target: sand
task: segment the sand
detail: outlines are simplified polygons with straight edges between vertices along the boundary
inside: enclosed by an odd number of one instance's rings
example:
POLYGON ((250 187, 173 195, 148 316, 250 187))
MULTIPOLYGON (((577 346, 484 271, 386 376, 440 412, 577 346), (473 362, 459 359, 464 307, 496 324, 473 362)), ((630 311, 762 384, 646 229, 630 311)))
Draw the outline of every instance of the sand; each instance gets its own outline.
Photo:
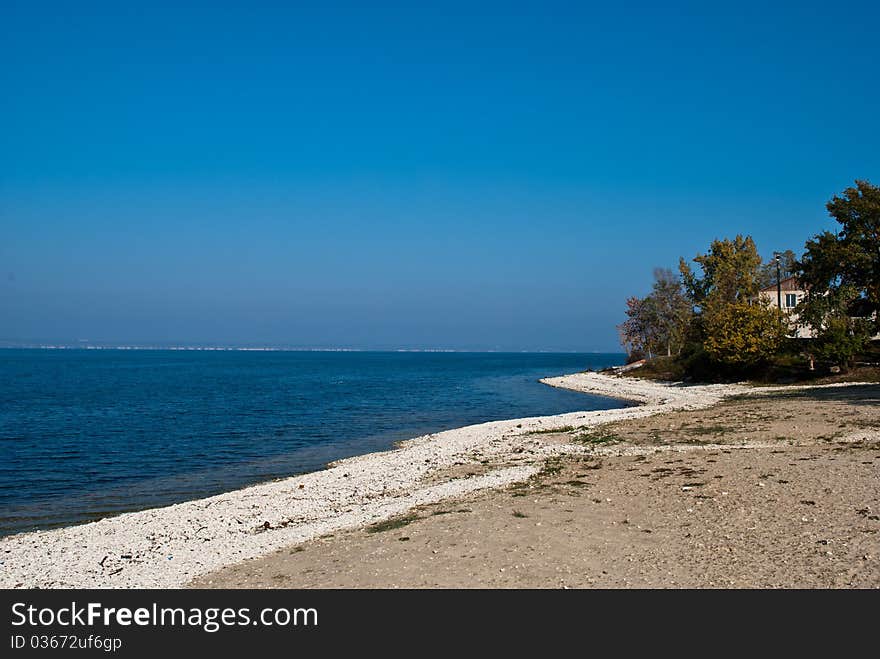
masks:
MULTIPOLYGON (((694 449, 692 445, 651 447, 625 442, 608 446, 571 441, 573 436, 602 424, 646 419, 658 414, 691 414, 752 390, 742 385, 682 386, 588 373, 545 379, 548 385, 638 401, 638 407, 484 423, 408 440, 395 450, 338 461, 323 471, 257 485, 212 497, 151 510, 126 514, 75 527, 21 534, 0 539, 0 588, 67 587, 116 588, 247 585, 236 571, 268 561, 264 570, 273 573, 279 556, 310 556, 309 543, 336 542, 333 551, 344 551, 344 543, 360 534, 373 541, 391 542, 389 535, 361 530, 389 518, 396 529, 400 517, 446 502, 474 501, 491 508, 520 488, 538 487, 535 479, 548 478, 547 465, 560 463, 559 474, 579 460, 639 460, 649 452, 698 454, 707 460, 711 445, 694 449)), ((294 567, 260 586, 322 585, 303 578, 308 568, 294 567)), ((732 439, 742 450, 726 449, 737 455, 760 456, 777 439, 732 439)), ((364 583, 362 574, 338 585, 387 587, 411 582, 394 578, 394 561, 390 562, 387 577, 364 583)), ((478 529, 490 529, 493 522, 508 532, 535 512, 520 511, 525 517, 507 515, 475 522, 478 529)), ((469 574, 461 564, 465 586, 501 585, 469 574)), ((430 516, 446 520, 480 520, 482 516, 460 513, 430 516)), ((557 586, 559 581, 540 578, 517 585, 557 586)), ((611 493, 613 468, 602 468, 601 472, 611 493)), ((542 524, 540 535, 555 538, 551 528, 542 524)), ((502 535, 491 551, 506 551, 502 535)), ((342 564, 363 563, 354 552, 342 564)), ((778 395, 778 389, 761 389, 760 396, 778 395)), ((457 585, 435 578, 429 585, 457 585)), ((412 541, 392 538, 396 548, 412 541)), ((848 443, 853 446, 875 440, 858 439, 848 443)), ((574 533, 575 541, 581 544, 589 540, 574 533)), ((636 490, 629 498, 638 501, 643 496, 636 490)), ((524 507, 531 497, 517 497, 524 507)), ((854 479, 853 489, 865 485, 854 479)), ((488 555, 490 570, 497 569, 488 555)), ((614 497, 626 497, 621 489, 614 497)), ((491 545, 493 536, 483 535, 491 545)))
MULTIPOLYGON (((726 400, 708 409, 677 412, 611 423, 586 436, 592 451, 549 458, 539 474, 522 483, 418 508, 388 523, 324 537, 207 575, 191 584, 198 587, 299 588, 640 588, 878 588, 880 579, 880 386, 854 387, 796 391, 763 390, 759 396, 726 400)), ((581 432, 541 434, 549 444, 570 444, 581 432)))

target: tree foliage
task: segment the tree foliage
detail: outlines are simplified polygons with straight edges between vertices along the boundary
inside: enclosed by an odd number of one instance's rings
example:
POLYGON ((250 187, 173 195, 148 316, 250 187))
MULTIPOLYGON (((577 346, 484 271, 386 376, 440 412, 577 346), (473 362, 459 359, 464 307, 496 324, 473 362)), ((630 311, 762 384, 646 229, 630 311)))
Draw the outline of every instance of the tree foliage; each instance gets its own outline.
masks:
POLYGON ((738 235, 733 239, 713 240, 707 253, 696 256, 694 260, 700 267, 702 275, 696 274, 684 259, 680 259, 680 271, 694 306, 699 308, 702 322, 702 347, 712 360, 730 367, 747 367, 768 361, 780 346, 785 334, 785 326, 778 311, 760 304, 757 297, 763 281, 762 260, 751 236, 738 235))
POLYGON ((866 348, 872 331, 880 331, 880 187, 858 179, 853 185, 831 199, 825 207, 840 226, 837 232, 823 231, 806 242, 804 255, 799 261, 791 249, 782 253, 776 258, 763 263, 752 237, 739 235, 732 239, 714 239, 706 253, 697 255, 691 264, 682 258, 679 263, 680 280, 668 270, 655 270, 655 283, 649 296, 627 300, 627 319, 619 328, 622 342, 630 352, 649 356, 662 352, 682 355, 683 364, 699 362, 717 370, 719 365, 740 369, 768 362, 783 348, 790 320, 773 305, 762 304, 759 292, 792 275, 808 293, 796 309, 800 322, 811 326, 815 337, 808 344, 800 343, 807 353, 834 362, 845 368, 866 348))
POLYGON ((654 272, 654 282, 651 293, 644 298, 632 297, 627 300, 626 319, 618 328, 622 343, 630 356, 641 355, 650 357, 662 352, 668 355, 680 352, 693 314, 691 304, 685 295, 681 283, 671 270, 658 268, 654 272))
POLYGON ((703 346, 707 354, 715 361, 730 367, 748 367, 767 362, 778 350, 785 336, 785 325, 778 310, 742 300, 731 302, 715 301, 708 304, 704 309, 703 316, 705 335, 703 346))
POLYGON ((670 356, 675 352, 680 352, 693 314, 692 306, 685 294, 681 282, 670 269, 655 268, 654 273, 655 279, 652 292, 649 297, 652 301, 654 319, 657 325, 656 338, 661 349, 665 348, 666 355, 670 356))
POLYGON ((684 258, 680 259, 679 269, 685 286, 695 306, 702 307, 709 303, 732 303, 756 298, 761 286, 761 258, 751 236, 737 235, 735 239, 714 240, 706 254, 697 255, 693 260, 699 265, 702 271, 702 276, 698 276, 684 258))
POLYGON ((880 320, 875 315, 880 308, 880 188, 862 180, 857 180, 854 187, 847 188, 840 196, 833 197, 826 206, 829 213, 841 226, 837 234, 826 230, 807 241, 805 254, 799 265, 798 278, 808 291, 804 313, 819 321, 813 328, 822 334, 821 311, 867 317, 874 316, 875 325, 880 329, 880 320))
POLYGON ((800 305, 800 318, 813 329, 812 352, 820 359, 831 361, 846 371, 851 365, 855 356, 864 350, 870 338, 872 323, 867 318, 856 315, 865 311, 856 311, 857 302, 864 299, 856 287, 846 284, 830 287, 824 295, 809 295, 806 301, 800 305))
POLYGON ((839 232, 823 231, 806 242, 804 256, 798 265, 798 279, 808 292, 798 310, 801 317, 814 331, 814 346, 817 356, 834 362, 845 368, 850 366, 855 356, 864 349, 870 337, 871 329, 880 329, 880 320, 877 313, 880 308, 880 188, 862 180, 857 180, 854 186, 833 197, 825 207, 840 226, 839 232))
POLYGON ((652 357, 656 340, 654 335, 655 325, 653 321, 653 310, 648 298, 640 298, 633 296, 626 300, 626 320, 618 326, 620 341, 630 358, 639 358, 645 356, 652 357))

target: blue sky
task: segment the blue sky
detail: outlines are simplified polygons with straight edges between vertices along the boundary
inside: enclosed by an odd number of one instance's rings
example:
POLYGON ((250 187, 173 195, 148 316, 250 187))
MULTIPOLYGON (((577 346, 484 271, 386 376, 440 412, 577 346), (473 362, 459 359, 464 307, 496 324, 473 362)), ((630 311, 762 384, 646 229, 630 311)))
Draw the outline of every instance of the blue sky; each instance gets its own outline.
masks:
POLYGON ((807 237, 831 225, 823 203, 858 177, 880 182, 878 3, 744 4, 708 8, 706 4, 444 3, 428 6, 309 3, 52 3, 3 1, 0 17, 0 339, 502 349, 615 350, 626 295, 646 293, 654 266, 675 266, 679 255, 692 257, 716 237, 752 233, 763 253, 802 246, 807 237))

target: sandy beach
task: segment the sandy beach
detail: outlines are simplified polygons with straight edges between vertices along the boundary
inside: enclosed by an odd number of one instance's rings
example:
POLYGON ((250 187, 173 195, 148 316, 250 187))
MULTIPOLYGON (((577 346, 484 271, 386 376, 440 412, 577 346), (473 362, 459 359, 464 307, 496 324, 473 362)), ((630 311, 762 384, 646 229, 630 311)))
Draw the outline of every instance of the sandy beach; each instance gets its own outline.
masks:
POLYGON ((589 373, 546 379, 545 384, 639 402, 637 407, 484 423, 408 440, 395 450, 342 460, 322 471, 266 483, 203 499, 114 517, 79 526, 14 535, 0 540, 0 586, 10 588, 252 587, 536 586, 877 585, 878 428, 877 389, 858 385, 816 388, 751 388, 740 385, 681 386, 589 373), (777 551, 761 543, 767 533, 783 553, 800 546, 783 569, 777 551), (750 568, 755 576, 723 569, 730 562, 750 568), (776 571, 757 570, 750 562, 762 561, 776 571), (785 414, 773 413, 785 399, 785 414))
POLYGON ((419 588, 880 588, 880 412, 880 386, 854 386, 790 391, 766 391, 730 398, 712 407, 618 421, 589 432, 572 431, 542 435, 545 442, 591 444, 594 450, 549 458, 538 475, 505 488, 420 507, 390 522, 318 539, 202 577, 194 587, 419 588))

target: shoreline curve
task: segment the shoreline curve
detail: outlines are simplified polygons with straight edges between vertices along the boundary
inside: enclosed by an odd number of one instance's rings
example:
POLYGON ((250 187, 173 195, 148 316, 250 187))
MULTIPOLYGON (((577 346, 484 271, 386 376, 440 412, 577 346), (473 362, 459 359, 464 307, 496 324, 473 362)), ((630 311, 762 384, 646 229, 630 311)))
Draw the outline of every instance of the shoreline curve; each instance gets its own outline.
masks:
POLYGON ((572 445, 548 445, 537 440, 533 433, 572 428, 587 428, 608 422, 651 415, 674 409, 697 409, 710 406, 728 396, 751 390, 743 385, 679 385, 588 372, 541 379, 549 386, 636 402, 639 406, 496 421, 461 427, 402 441, 395 449, 345 458, 329 464, 324 470, 262 483, 205 498, 119 515, 75 526, 27 532, 0 538, 0 588, 176 588, 219 568, 334 532, 369 525, 409 511, 412 507, 523 481, 537 473, 546 457, 579 449, 572 445), (432 482, 431 477, 460 464, 501 463, 505 466, 483 474, 432 482))

